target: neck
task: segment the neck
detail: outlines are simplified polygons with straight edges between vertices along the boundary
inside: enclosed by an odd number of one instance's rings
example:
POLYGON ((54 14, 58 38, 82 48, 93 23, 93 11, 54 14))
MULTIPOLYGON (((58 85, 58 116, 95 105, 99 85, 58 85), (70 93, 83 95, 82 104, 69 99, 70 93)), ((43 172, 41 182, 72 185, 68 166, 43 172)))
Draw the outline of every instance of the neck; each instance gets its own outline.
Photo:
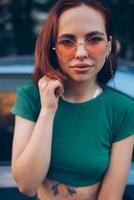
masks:
POLYGON ((92 96, 97 88, 101 88, 100 87, 97 82, 96 80, 91 82, 77 82, 70 80, 72 81, 66 81, 64 84, 64 91, 65 91, 63 95, 62 94, 63 99, 68 101, 75 102, 80 102, 88 100, 91 98, 92 98, 92 96))

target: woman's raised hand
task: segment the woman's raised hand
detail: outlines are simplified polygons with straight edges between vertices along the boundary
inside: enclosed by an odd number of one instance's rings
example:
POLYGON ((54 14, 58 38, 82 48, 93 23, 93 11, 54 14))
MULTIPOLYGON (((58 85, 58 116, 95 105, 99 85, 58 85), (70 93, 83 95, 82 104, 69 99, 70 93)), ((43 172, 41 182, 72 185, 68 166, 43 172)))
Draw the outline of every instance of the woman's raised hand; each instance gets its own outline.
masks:
POLYGON ((53 112, 55 113, 58 107, 58 104, 59 96, 61 96, 64 91, 63 85, 60 80, 56 79, 51 79, 47 76, 43 76, 39 81, 38 84, 40 96, 41 102, 41 109, 42 113, 44 110, 44 112, 48 111, 49 112, 53 112))

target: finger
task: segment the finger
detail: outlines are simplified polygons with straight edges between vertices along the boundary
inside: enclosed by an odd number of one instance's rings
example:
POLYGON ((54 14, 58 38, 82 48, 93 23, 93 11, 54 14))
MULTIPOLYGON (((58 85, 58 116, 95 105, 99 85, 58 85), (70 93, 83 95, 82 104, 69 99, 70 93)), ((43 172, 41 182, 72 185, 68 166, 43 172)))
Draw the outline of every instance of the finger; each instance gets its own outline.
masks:
POLYGON ((55 90, 55 92, 54 92, 56 96, 61 96, 64 92, 63 86, 61 89, 61 87, 57 87, 55 90))
POLYGON ((49 78, 53 80, 59 80, 63 86, 63 82, 62 79, 59 75, 58 73, 57 75, 57 71, 56 69, 56 73, 52 71, 51 71, 47 73, 48 77, 49 78))
POLYGON ((40 79, 38 83, 39 88, 40 90, 44 90, 47 86, 48 84, 48 80, 44 77, 40 79))
POLYGON ((52 93, 56 95, 54 96, 59 96, 62 92, 63 94, 64 89, 62 84, 57 80, 58 81, 55 81, 51 82, 51 85, 48 85, 47 90, 48 93, 52 93))
POLYGON ((44 75, 42 78, 41 77, 38 83, 45 82, 43 81, 48 81, 50 79, 48 77, 44 75))
POLYGON ((49 86, 48 85, 49 89, 50 89, 54 91, 55 89, 59 87, 59 88, 63 88, 63 86, 59 80, 53 80, 49 86))

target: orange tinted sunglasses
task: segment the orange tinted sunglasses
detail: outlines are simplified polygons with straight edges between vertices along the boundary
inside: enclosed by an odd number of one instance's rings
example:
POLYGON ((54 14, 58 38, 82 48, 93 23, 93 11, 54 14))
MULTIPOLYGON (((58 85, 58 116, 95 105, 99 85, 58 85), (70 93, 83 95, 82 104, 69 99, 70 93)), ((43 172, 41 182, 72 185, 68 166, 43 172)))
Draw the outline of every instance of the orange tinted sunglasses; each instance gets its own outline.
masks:
POLYGON ((79 43, 74 40, 73 40, 69 38, 63 38, 58 40, 55 47, 51 48, 56 51, 57 55, 62 58, 70 58, 74 57, 75 54, 78 48, 78 47, 83 46, 85 49, 88 55, 95 56, 97 57, 98 56, 105 53, 106 50, 108 45, 109 41, 107 41, 103 38, 98 36, 95 36, 85 40, 84 43, 79 43))

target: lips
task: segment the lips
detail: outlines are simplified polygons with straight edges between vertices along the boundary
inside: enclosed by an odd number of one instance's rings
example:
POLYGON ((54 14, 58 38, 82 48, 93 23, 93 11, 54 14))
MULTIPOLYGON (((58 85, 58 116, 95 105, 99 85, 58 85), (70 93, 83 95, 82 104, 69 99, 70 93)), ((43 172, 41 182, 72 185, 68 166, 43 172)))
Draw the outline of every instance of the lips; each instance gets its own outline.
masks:
POLYGON ((71 66, 71 68, 89 68, 94 66, 92 65, 86 64, 82 63, 84 64, 79 64, 71 66))
POLYGON ((70 67, 71 69, 78 73, 86 73, 95 65, 91 65, 82 63, 83 64, 80 64, 74 65, 70 67))

